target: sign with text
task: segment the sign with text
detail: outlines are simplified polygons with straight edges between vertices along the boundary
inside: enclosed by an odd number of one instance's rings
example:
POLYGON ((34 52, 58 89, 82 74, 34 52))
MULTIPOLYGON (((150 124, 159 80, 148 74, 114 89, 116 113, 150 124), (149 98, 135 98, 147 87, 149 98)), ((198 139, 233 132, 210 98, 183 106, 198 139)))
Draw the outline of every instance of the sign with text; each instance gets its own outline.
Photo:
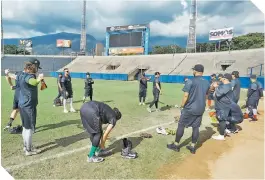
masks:
POLYGON ((126 48, 110 48, 109 51, 109 55, 113 55, 128 54, 143 54, 144 52, 144 48, 142 47, 130 47, 126 48))
POLYGON ((233 27, 229 27, 231 28, 227 28, 212 30, 210 30, 209 35, 209 39, 210 41, 215 40, 221 40, 232 39, 233 37, 233 27))
POLYGON ((117 26, 107 27, 106 30, 107 32, 120 31, 132 30, 141 29, 145 29, 150 26, 147 24, 139 24, 137 25, 131 25, 121 26, 117 26))

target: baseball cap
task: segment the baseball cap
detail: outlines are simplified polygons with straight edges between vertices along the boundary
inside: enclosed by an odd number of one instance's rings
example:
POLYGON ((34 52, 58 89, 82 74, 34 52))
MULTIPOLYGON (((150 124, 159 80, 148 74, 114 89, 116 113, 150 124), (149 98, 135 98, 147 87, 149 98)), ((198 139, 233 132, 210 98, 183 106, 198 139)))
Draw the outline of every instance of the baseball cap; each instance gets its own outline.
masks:
POLYGON ((59 73, 58 75, 63 75, 63 73, 59 73))
POLYGON ((34 58, 29 58, 29 61, 28 62, 32 63, 30 64, 35 64, 36 65, 38 69, 42 69, 40 66, 40 61, 38 59, 34 58))
POLYGON ((218 78, 223 78, 225 76, 222 74, 218 74, 218 78))
POLYGON ((200 72, 204 72, 204 66, 200 64, 196 64, 192 69, 195 71, 200 72))
POLYGON ((160 75, 162 73, 158 72, 155 72, 155 75, 160 75))
POLYGON ((88 73, 87 71, 86 75, 90 75, 89 71, 88 73))
POLYGON ((251 75, 250 78, 252 79, 256 79, 258 77, 255 75, 251 75))
POLYGON ((223 77, 224 78, 230 81, 232 80, 232 75, 228 73, 225 73, 223 77))

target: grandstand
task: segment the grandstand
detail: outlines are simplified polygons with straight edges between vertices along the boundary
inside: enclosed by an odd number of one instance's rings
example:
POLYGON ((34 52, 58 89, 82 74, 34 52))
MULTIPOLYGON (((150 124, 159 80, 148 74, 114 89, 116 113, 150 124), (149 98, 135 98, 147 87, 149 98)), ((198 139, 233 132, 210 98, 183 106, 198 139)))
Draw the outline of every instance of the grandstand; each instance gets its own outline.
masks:
MULTIPOLYGON (((234 70, 238 70, 242 76, 249 76, 248 68, 250 67, 257 66, 264 63, 264 49, 250 49, 246 50, 233 51, 229 54, 227 51, 223 52, 200 53, 184 54, 175 54, 174 56, 171 54, 162 55, 134 56, 126 56, 104 57, 101 56, 97 57, 90 57, 86 56, 78 57, 72 62, 64 67, 69 67, 72 72, 77 72, 82 73, 86 72, 97 73, 101 73, 128 74, 128 80, 133 80, 135 76, 139 71, 143 71, 147 74, 152 74, 157 71, 161 72, 164 75, 190 75, 191 73, 190 68, 195 64, 200 63, 205 66, 205 75, 209 75, 213 73, 219 73, 230 72, 234 70)), ((62 71, 63 67, 61 69, 57 71, 62 71)))
POLYGON ((51 72, 52 72, 56 71, 70 63, 70 62, 74 60, 74 58, 70 56, 45 56, 39 55, 41 56, 26 55, 28 56, 20 55, 4 55, 6 56, 2 57, 1 64, 1 74, 4 75, 4 69, 9 69, 12 71, 19 71, 23 70, 24 64, 26 62, 27 62, 29 57, 35 57, 40 61, 42 69, 40 72, 44 73, 45 76, 49 76, 51 72))

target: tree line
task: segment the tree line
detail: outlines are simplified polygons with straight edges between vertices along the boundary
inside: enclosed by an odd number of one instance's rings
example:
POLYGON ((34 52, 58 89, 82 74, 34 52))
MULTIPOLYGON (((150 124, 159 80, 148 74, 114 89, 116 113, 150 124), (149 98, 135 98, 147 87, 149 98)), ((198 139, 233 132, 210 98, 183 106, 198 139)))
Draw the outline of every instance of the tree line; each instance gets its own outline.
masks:
POLYGON ((19 47, 16 45, 4 45, 4 54, 15 54, 20 55, 18 54, 25 55, 23 54, 27 55, 30 55, 30 52, 29 52, 23 48, 19 47))
MULTIPOLYGON (((230 46, 230 50, 242 50, 246 49, 263 48, 264 46, 264 33, 249 33, 249 34, 236 37, 233 38, 231 42, 230 42, 226 40, 221 41, 211 42, 201 43, 197 43, 196 50, 196 52, 209 52, 228 51, 229 49, 229 43, 231 43, 230 46)), ((185 53, 187 48, 183 48, 177 45, 169 45, 167 46, 154 46, 151 53, 149 54, 168 54, 181 53, 185 53)))

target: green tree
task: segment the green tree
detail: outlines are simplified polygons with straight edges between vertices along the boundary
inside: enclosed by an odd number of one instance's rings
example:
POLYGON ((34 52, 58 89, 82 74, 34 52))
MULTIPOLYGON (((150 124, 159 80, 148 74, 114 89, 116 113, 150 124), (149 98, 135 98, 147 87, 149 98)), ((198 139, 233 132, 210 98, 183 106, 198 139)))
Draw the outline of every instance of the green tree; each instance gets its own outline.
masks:
POLYGON ((24 48, 19 48, 18 46, 14 45, 5 45, 4 48, 4 54, 22 54, 29 55, 30 53, 26 50, 22 49, 24 48))

